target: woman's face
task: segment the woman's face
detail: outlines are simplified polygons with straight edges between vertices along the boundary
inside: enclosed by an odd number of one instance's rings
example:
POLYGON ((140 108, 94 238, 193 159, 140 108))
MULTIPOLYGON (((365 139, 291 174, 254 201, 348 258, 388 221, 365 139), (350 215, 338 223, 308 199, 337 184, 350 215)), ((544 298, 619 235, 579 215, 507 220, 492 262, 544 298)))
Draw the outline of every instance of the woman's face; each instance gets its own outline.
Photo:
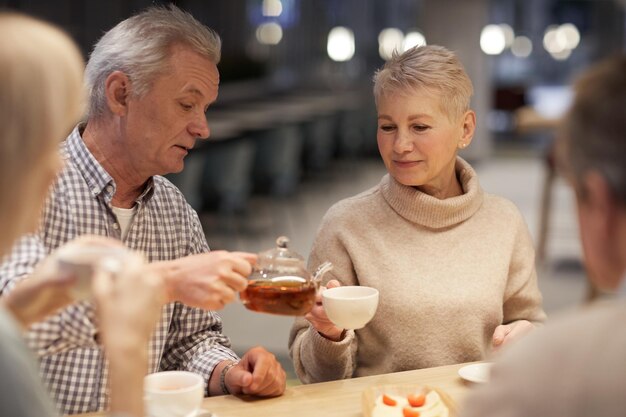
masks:
POLYGON ((416 187, 422 191, 440 198, 448 197, 447 192, 457 182, 454 169, 457 149, 467 146, 472 138, 475 125, 475 115, 470 111, 452 121, 443 110, 438 97, 422 89, 418 89, 406 94, 392 94, 380 97, 378 101, 378 119, 377 140, 380 153, 390 175, 403 185, 416 187))

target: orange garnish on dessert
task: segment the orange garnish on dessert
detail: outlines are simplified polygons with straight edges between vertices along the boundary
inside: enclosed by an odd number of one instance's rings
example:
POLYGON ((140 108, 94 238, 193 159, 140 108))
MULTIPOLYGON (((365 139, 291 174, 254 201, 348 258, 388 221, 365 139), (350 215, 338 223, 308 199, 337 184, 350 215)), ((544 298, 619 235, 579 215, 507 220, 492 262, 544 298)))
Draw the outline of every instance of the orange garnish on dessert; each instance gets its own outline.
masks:
POLYGON ((412 407, 420 407, 424 405, 426 399, 425 394, 421 393, 422 394, 412 394, 407 396, 407 399, 409 403, 412 407))
POLYGON ((382 400, 385 405, 391 406, 395 406, 397 403, 397 401, 383 393, 382 400))
POLYGON ((404 407, 406 408, 403 408, 403 416, 406 417, 419 417, 420 415, 420 413, 419 412, 408 407, 404 407))

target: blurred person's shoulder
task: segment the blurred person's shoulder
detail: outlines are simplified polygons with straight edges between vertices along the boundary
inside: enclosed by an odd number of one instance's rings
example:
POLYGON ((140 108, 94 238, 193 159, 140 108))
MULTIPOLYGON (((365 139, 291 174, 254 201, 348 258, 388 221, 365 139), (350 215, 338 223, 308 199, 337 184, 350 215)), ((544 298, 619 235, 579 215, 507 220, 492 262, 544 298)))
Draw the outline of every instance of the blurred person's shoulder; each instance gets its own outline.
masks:
MULTIPOLYGON (((501 410, 503 415, 512 416, 535 415, 566 415, 570 416, 599 415, 606 417, 622 415, 626 407, 626 398, 623 394, 623 388, 626 384, 626 328, 623 324, 626 314, 626 302, 618 301, 589 307, 577 312, 560 316, 523 339, 506 351, 492 370, 492 383, 479 389, 477 397, 471 400, 468 409, 475 407, 507 407, 509 411, 501 410), (496 405, 498 397, 507 398, 508 405, 496 405)), ((494 415, 485 409, 486 415, 494 415)))
POLYGON ((626 365, 626 326, 622 325, 626 315, 626 300, 599 302, 555 315, 553 319, 543 328, 538 329, 518 344, 513 346, 510 351, 506 353, 502 360, 509 359, 515 355, 534 355, 545 358, 547 353, 558 354, 560 360, 564 361, 569 357, 597 347, 605 351, 611 345, 621 344, 624 358, 624 365, 626 365))

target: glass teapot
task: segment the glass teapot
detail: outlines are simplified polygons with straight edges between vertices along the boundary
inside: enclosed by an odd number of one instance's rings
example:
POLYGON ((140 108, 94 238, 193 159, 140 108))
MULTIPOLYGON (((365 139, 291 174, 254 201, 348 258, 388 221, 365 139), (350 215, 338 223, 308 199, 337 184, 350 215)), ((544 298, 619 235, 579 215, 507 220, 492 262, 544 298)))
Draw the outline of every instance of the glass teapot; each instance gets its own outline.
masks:
POLYGON ((328 262, 322 263, 313 275, 307 271, 303 257, 287 248, 289 241, 287 237, 282 236, 276 239, 276 248, 259 253, 258 260, 249 279, 247 289, 240 293, 241 300, 246 308, 255 311, 282 315, 299 316, 307 314, 315 305, 316 295, 322 276, 332 268, 332 264, 328 262))

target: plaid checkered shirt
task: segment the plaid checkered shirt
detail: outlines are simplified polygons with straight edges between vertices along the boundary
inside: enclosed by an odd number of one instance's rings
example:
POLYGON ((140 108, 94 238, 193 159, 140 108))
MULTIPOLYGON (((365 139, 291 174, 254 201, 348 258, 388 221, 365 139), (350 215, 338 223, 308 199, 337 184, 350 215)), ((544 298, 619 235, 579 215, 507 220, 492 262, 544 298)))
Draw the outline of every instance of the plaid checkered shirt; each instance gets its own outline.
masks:
MULTIPOLYGON (((77 127, 60 147, 67 165, 55 183, 46 202, 38 233, 22 237, 0 267, 0 294, 10 290, 16 282, 32 273, 35 266, 48 254, 61 245, 81 235, 94 234, 121 239, 120 227, 111 207, 111 201, 116 189, 115 183, 86 147, 77 127)), ((96 337, 97 333, 93 305, 88 300, 72 305, 43 322, 33 325, 26 335, 27 342, 39 357, 42 377, 61 413, 70 414, 104 410, 108 405, 107 363, 96 337)), ((145 190, 136 200, 137 212, 123 242, 130 248, 142 252, 149 261, 172 260, 192 254, 207 252, 209 248, 197 215, 177 188, 162 176, 151 177, 145 190)), ((201 374, 208 380, 215 366, 222 360, 236 360, 237 356, 230 348, 230 341, 222 332, 222 321, 215 313, 185 306, 180 303, 172 303, 165 306, 149 345, 149 371, 186 370, 201 374)))

